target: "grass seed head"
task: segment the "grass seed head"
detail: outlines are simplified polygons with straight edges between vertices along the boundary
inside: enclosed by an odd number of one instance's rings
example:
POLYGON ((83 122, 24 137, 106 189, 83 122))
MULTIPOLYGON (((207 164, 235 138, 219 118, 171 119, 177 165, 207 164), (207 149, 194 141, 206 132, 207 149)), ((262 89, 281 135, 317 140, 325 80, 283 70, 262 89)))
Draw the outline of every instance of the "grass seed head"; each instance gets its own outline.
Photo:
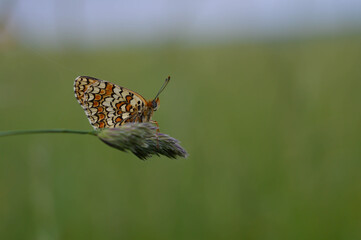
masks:
POLYGON ((116 128, 106 128, 98 132, 97 136, 105 143, 112 147, 116 148, 122 151, 130 151, 134 154, 139 158, 144 160, 154 155, 162 155, 166 156, 170 158, 182 157, 186 158, 188 155, 186 151, 180 146, 179 141, 165 134, 157 133, 157 128, 153 124, 149 123, 128 123, 116 128))

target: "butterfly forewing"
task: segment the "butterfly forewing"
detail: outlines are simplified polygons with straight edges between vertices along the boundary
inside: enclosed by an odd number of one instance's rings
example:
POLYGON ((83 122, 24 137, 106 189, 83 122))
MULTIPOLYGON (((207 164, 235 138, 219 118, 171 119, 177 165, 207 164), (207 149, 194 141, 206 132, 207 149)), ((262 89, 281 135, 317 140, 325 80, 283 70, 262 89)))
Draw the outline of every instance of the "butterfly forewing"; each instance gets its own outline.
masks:
POLYGON ((90 123, 95 129, 100 128, 110 128, 117 127, 127 122, 142 121, 142 114, 146 105, 146 101, 142 96, 135 92, 125 88, 121 87, 109 82, 86 76, 81 76, 75 79, 74 88, 75 96, 85 111, 90 123))

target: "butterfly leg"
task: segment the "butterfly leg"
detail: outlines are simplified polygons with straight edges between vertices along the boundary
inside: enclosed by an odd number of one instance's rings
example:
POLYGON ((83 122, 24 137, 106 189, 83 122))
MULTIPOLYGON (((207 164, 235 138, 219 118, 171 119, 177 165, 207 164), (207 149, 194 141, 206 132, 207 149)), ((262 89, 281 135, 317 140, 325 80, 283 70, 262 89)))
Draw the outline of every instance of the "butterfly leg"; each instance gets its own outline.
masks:
POLYGON ((159 127, 159 125, 157 121, 151 120, 150 122, 156 125, 157 127, 157 133, 159 133, 160 132, 159 127))
POLYGON ((157 135, 156 133, 157 137, 157 149, 159 149, 159 142, 158 133, 160 132, 159 127, 159 125, 157 121, 151 120, 150 122, 156 125, 157 127, 157 131, 156 129, 157 135))

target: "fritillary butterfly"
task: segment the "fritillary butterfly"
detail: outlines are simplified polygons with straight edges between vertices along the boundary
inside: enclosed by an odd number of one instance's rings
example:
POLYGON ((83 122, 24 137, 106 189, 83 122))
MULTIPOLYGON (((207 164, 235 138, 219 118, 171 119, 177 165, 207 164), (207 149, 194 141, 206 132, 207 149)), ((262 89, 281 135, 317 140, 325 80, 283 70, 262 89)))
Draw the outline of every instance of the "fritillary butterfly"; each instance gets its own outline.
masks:
POLYGON ((112 83, 91 77, 85 76, 80 76, 75 79, 74 86, 75 97, 85 111, 86 114, 90 123, 95 129, 102 128, 111 128, 118 127, 128 122, 156 122, 151 120, 153 112, 157 110, 159 103, 159 95, 164 89, 170 80, 170 77, 168 77, 154 99, 147 101, 139 94, 126 88, 118 86, 112 83))

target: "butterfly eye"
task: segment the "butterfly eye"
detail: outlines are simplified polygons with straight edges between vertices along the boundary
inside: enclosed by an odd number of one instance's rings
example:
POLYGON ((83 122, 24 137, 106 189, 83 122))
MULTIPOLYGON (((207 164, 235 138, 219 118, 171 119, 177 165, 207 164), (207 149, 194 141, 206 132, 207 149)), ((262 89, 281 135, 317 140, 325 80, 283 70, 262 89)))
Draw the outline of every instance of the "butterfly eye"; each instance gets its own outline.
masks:
POLYGON ((152 101, 152 107, 154 111, 157 110, 158 105, 156 101, 152 101))

